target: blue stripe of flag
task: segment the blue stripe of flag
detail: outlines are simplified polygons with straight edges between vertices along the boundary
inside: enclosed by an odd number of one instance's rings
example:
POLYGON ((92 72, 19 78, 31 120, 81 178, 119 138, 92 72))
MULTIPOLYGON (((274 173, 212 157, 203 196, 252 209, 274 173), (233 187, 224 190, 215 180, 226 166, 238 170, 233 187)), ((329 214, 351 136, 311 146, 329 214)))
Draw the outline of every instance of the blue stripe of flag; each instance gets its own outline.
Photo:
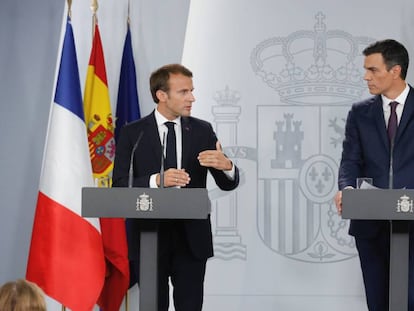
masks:
POLYGON ((54 102, 64 107, 79 117, 84 122, 84 116, 80 83, 77 58, 72 27, 70 18, 68 16, 67 21, 66 28, 61 57, 54 102))

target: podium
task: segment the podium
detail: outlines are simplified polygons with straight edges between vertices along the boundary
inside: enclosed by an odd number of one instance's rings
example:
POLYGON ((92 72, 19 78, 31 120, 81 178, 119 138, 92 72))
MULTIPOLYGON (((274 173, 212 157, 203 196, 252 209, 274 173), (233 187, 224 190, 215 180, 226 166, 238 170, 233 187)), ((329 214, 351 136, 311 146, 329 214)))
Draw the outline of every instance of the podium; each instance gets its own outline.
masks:
MULTIPOLYGON (((88 217, 111 218, 131 218, 144 219, 149 222, 162 219, 207 219, 211 209, 210 201, 208 197, 207 189, 201 188, 110 188, 94 188, 82 188, 82 217, 88 217)), ((140 271, 139 284, 140 288, 139 311, 153 311, 158 309, 158 283, 157 273, 158 251, 158 234, 155 227, 141 232, 140 241, 140 271)))
POLYGON ((390 240, 390 277, 389 300, 389 311, 404 311, 408 310, 408 278, 409 256, 409 221, 414 219, 414 211, 413 207, 414 189, 344 189, 342 193, 342 218, 358 220, 389 220, 391 225, 390 240))

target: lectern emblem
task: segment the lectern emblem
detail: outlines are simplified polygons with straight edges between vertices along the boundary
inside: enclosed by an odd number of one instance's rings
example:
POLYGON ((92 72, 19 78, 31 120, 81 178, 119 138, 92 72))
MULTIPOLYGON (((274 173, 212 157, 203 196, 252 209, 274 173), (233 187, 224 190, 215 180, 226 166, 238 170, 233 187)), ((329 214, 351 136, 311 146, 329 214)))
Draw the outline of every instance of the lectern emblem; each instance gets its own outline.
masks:
POLYGON ((397 208, 397 212, 408 213, 408 212, 413 213, 413 200, 409 200, 411 199, 406 195, 404 195, 400 197, 400 200, 398 200, 397 208))
POLYGON ((136 211, 153 211, 153 202, 151 197, 150 199, 150 196, 144 193, 137 198, 136 205, 136 211))

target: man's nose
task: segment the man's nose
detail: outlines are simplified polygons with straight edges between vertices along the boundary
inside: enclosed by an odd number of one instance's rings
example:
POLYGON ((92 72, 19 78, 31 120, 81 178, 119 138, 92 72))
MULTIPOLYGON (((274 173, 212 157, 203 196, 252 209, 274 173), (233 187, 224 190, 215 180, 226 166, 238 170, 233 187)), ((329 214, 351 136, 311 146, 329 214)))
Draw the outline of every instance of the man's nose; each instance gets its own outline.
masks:
POLYGON ((194 102, 195 100, 194 94, 191 92, 190 93, 190 99, 189 97, 190 101, 194 102))

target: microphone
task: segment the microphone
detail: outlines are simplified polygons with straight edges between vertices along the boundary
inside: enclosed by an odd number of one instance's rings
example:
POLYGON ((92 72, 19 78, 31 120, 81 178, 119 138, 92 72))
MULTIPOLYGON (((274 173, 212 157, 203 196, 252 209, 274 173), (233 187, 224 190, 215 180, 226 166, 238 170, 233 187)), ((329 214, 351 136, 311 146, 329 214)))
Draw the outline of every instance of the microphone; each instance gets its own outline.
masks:
POLYGON ((161 148, 161 157, 160 174, 160 188, 164 188, 164 163, 165 157, 164 159, 165 143, 166 134, 164 131, 163 136, 161 148))
POLYGON ((133 160, 135 152, 143 135, 143 133, 145 132, 141 131, 139 136, 132 149, 130 157, 130 162, 128 178, 128 188, 132 188, 133 182, 133 160))

